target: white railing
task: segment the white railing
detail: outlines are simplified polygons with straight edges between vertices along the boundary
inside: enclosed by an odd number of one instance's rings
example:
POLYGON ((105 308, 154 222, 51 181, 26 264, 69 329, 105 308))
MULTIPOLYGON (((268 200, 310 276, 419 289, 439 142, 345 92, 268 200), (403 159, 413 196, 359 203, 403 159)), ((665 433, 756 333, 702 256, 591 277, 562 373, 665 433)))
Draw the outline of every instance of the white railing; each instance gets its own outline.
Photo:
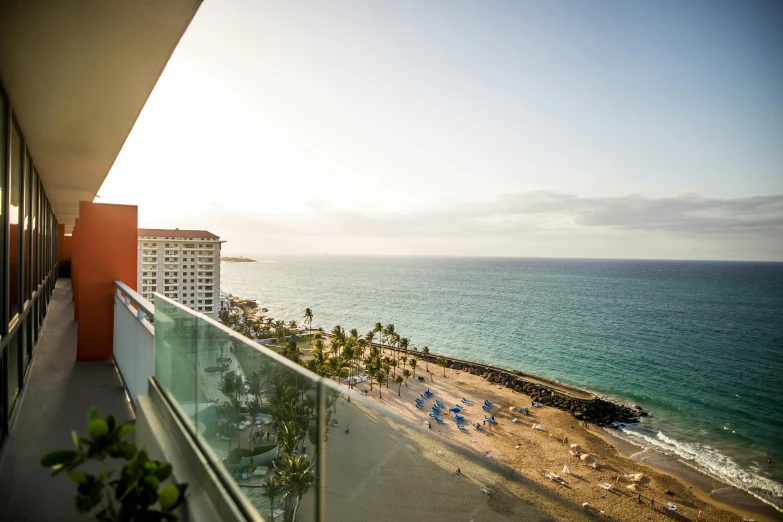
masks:
POLYGON ((147 394, 148 381, 154 372, 154 305, 122 282, 115 281, 116 289, 114 311, 114 359, 129 396, 135 406, 138 396, 147 394))

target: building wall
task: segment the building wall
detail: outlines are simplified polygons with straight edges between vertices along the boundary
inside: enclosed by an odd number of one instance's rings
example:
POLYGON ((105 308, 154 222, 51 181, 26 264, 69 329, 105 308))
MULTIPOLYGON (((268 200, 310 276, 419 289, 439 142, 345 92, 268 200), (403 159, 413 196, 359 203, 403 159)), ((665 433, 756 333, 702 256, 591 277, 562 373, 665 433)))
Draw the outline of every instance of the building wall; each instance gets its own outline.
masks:
POLYGON ((9 419, 18 405, 19 392, 24 386, 57 277, 57 223, 51 204, 41 180, 21 128, 16 120, 11 103, 0 81, 0 449, 8 435, 9 419))
POLYGON ((218 314, 220 290, 220 240, 211 238, 188 238, 139 236, 138 241, 138 275, 139 293, 147 299, 154 300, 153 293, 157 292, 195 310, 216 319, 218 314))

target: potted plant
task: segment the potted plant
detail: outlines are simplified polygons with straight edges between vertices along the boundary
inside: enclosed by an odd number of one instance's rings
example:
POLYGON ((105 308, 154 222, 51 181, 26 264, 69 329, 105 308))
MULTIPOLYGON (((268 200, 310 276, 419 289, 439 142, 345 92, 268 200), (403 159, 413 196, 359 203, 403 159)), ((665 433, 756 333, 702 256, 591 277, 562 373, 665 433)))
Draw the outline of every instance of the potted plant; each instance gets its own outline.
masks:
POLYGON ((41 465, 51 470, 53 476, 65 471, 68 478, 77 485, 76 508, 80 513, 91 514, 100 522, 158 522, 179 520, 173 511, 182 503, 187 484, 161 484, 172 475, 171 463, 150 459, 143 449, 138 449, 135 443, 127 438, 136 430, 134 424, 119 424, 112 414, 103 419, 96 408, 92 408, 87 415, 87 425, 88 437, 80 437, 75 431, 71 432, 74 450, 60 450, 49 453, 41 459, 41 465), (99 471, 98 476, 78 469, 88 461, 96 461, 99 471), (106 469, 106 459, 127 461, 122 467, 106 469))

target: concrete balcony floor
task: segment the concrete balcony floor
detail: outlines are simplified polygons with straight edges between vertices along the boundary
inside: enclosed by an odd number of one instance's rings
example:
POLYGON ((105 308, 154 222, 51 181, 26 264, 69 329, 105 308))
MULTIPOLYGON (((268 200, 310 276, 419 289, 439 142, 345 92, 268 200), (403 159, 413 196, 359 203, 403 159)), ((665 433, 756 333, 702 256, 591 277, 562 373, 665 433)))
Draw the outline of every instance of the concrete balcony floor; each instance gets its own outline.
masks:
POLYGON ((120 380, 112 363, 76 363, 77 323, 73 319, 73 303, 70 279, 60 279, 57 283, 47 313, 41 337, 35 351, 19 407, 12 424, 10 436, 0 456, 0 519, 19 521, 54 521, 87 520, 84 516, 77 513, 74 504, 76 486, 63 475, 52 477, 39 463, 41 457, 50 450, 73 448, 70 433, 73 428, 82 435, 86 434, 86 412, 94 405, 104 414, 113 413, 122 423, 134 418, 120 380))

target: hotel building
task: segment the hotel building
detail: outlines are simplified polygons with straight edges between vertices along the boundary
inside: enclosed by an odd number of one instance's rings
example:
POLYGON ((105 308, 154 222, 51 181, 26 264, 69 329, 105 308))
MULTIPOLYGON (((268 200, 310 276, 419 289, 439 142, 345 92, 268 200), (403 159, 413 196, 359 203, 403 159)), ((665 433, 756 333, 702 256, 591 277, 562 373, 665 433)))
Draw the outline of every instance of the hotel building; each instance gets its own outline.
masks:
POLYGON ((157 292, 194 310, 208 315, 216 319, 219 308, 220 288, 220 239, 216 235, 203 230, 157 229, 138 229, 138 283, 139 293, 148 300, 154 301, 154 293, 157 292))

